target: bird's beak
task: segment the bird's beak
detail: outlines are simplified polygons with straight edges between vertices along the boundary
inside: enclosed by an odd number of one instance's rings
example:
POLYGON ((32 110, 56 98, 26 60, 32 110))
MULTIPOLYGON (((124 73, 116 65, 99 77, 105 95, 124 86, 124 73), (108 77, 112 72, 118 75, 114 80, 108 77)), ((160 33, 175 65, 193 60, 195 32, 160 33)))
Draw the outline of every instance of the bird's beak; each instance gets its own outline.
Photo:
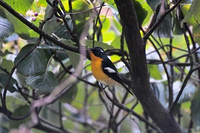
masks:
POLYGON ((87 50, 89 51, 87 52, 92 53, 91 49, 91 48, 87 50))
POLYGON ((90 59, 91 59, 90 54, 92 53, 91 49, 87 49, 87 54, 89 58, 90 59))

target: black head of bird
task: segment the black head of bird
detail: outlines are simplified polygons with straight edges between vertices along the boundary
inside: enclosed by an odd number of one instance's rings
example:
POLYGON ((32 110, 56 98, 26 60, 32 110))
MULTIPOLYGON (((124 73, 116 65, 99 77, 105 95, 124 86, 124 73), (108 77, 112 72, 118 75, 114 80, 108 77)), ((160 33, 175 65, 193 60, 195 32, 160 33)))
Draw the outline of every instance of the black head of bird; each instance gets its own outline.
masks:
POLYGON ((96 56, 102 58, 103 58, 107 57, 106 53, 104 51, 101 47, 96 47, 91 49, 90 48, 90 52, 91 52, 96 56))

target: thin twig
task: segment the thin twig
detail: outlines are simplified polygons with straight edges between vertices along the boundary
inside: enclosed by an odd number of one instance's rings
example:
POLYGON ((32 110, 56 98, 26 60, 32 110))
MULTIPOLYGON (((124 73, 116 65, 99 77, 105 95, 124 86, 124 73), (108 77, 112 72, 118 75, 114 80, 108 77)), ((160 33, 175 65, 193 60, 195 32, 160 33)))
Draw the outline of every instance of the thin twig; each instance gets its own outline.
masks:
POLYGON ((165 16, 175 9, 180 3, 182 0, 179 0, 175 5, 164 13, 156 22, 155 24, 154 22, 154 24, 144 36, 143 39, 146 40, 147 40, 147 39, 153 32, 162 21, 165 17, 165 16))
POLYGON ((106 93, 105 93, 108 99, 115 105, 120 108, 129 113, 129 112, 140 120, 144 122, 157 131, 160 132, 160 130, 155 126, 148 121, 146 119, 139 115, 137 113, 123 105, 118 102, 114 100, 112 100, 112 98, 106 93))
POLYGON ((100 16, 101 11, 104 4, 104 2, 103 2, 100 7, 99 11, 96 10, 96 8, 94 8, 97 14, 97 17, 95 23, 93 27, 93 35, 92 33, 93 46, 94 48, 94 44, 96 31, 98 20, 100 23, 100 27, 102 27, 102 24, 99 16, 100 16))
MULTIPOLYGON (((35 50, 40 43, 40 38, 39 40, 26 54, 15 64, 10 73, 8 79, 6 83, 6 85, 4 89, 2 103, 3 109, 4 107, 5 112, 7 112, 6 100, 6 96, 9 84, 13 74, 15 70, 22 61, 35 50)), ((11 119, 15 119, 13 120, 18 119, 16 120, 20 119, 25 118, 29 115, 30 115, 30 111, 28 114, 24 115, 24 116, 19 118, 15 118, 7 114, 7 116, 11 119)))
POLYGON ((184 81, 183 82, 183 83, 179 92, 175 100, 170 108, 170 113, 172 114, 175 108, 175 107, 177 104, 180 98, 181 94, 182 94, 184 89, 187 84, 187 83, 191 76, 193 72, 199 69, 200 67, 200 66, 197 67, 193 69, 190 69, 190 70, 186 76, 184 81))
MULTIPOLYGON (((118 125, 120 125, 126 118, 131 112, 127 113, 117 124, 118 125)), ((137 106, 138 102, 138 99, 135 104, 132 106, 130 110, 132 110, 137 106)))
POLYGON ((39 28, 27 20, 21 15, 17 12, 10 6, 5 2, 1 0, 0 1, 0 5, 3 7, 18 19, 23 23, 36 32, 48 40, 59 46, 63 48, 74 52, 79 53, 79 52, 78 48, 67 45, 66 45, 60 41, 55 39, 55 38, 52 37, 47 34, 39 28))

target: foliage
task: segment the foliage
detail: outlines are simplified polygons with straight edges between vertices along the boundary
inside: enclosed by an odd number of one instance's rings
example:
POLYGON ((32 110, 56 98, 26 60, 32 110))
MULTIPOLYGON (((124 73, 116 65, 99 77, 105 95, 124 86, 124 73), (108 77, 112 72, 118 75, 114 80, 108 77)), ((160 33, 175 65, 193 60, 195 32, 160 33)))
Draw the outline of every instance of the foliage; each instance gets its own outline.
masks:
MULTIPOLYGON (((122 76, 130 80, 129 63, 129 51, 122 30, 119 13, 114 0, 99 1, 85 0, 10 0, 5 1, 0 0, 0 36, 1 40, 0 47, 0 111, 0 131, 7 133, 11 129, 15 128, 19 131, 24 127, 33 132, 106 132, 112 130, 112 132, 135 132, 139 130, 143 132, 154 131, 159 133, 159 127, 149 120, 137 98, 126 94, 125 90, 119 86, 107 87, 104 92, 91 74, 90 61, 83 57, 82 49, 81 45, 85 45, 87 49, 95 46, 102 47, 115 63, 115 64, 122 76), (82 60, 83 65, 80 73, 76 73, 82 60), (14 11, 9 11, 3 4, 8 4, 14 11), (53 96, 50 103, 45 99, 49 96, 53 96), (36 101, 42 106, 35 106, 36 101), (37 119, 38 123, 32 124, 37 119), (75 75, 76 79, 70 79, 75 75), (68 82, 63 86, 62 82, 68 82), (61 85, 63 89, 58 91, 61 85), (33 117, 35 114, 37 118, 33 117)), ((142 37, 145 39, 146 53, 151 87, 157 97, 164 107, 169 109, 179 121, 184 121, 179 124, 184 132, 200 132, 200 108, 199 87, 200 71, 199 67, 200 21, 200 0, 183 0, 179 3, 174 1, 148 0, 133 0, 137 15, 142 37)))

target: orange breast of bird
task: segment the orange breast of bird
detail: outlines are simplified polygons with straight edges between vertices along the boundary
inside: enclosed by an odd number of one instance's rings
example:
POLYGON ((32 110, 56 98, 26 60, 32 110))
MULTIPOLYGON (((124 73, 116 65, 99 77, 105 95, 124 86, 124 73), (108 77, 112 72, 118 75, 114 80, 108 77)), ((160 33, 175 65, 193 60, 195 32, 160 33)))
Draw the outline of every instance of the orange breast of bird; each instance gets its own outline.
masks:
POLYGON ((115 81, 113 80, 104 73, 102 69, 102 60, 104 60, 96 56, 91 52, 90 51, 91 62, 91 66, 92 72, 94 76, 97 80, 98 81, 102 83, 107 85, 111 85, 115 84, 115 81))

